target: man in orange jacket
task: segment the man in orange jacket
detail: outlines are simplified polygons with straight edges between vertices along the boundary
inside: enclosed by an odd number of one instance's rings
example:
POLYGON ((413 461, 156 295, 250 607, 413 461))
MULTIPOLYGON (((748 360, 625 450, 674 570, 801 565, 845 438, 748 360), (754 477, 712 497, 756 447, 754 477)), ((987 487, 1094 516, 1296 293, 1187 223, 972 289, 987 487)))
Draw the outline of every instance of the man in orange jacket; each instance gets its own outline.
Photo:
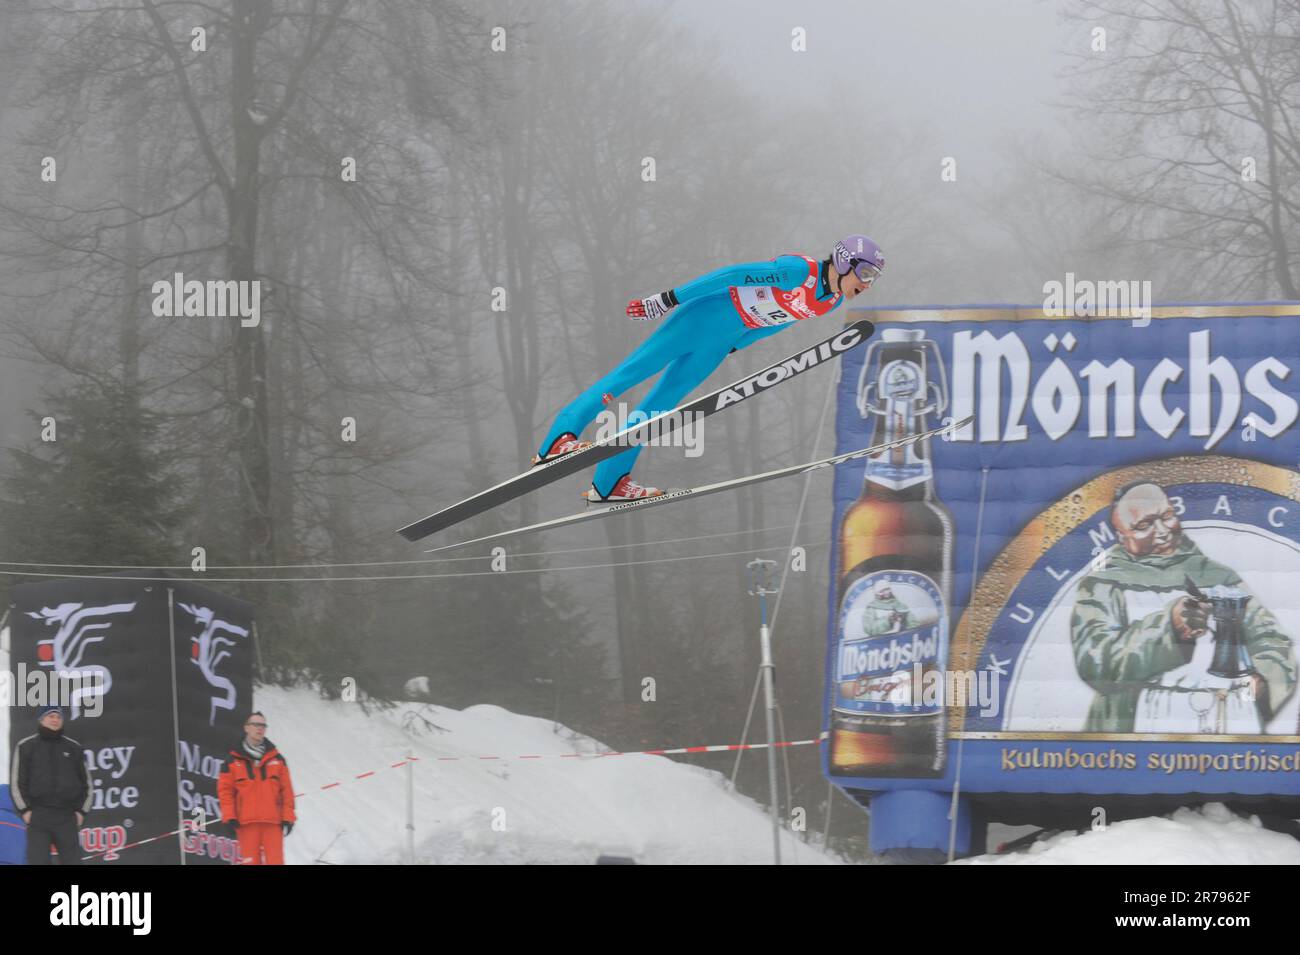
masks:
POLYGON ((244 724, 245 738, 230 750, 218 780, 218 791, 223 821, 237 831, 242 864, 283 865, 283 838, 291 832, 296 821, 293 789, 287 762, 266 735, 267 721, 261 712, 253 712, 244 724))

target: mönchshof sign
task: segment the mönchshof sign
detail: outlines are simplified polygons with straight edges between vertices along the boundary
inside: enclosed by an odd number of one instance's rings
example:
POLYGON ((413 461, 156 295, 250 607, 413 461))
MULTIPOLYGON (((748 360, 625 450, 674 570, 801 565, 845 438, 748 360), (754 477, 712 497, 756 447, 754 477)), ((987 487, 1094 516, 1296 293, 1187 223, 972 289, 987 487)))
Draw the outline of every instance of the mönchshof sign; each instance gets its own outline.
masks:
POLYGON ((825 771, 839 786, 866 791, 951 791, 959 743, 964 792, 1300 794, 1300 694, 1297 690, 1297 641, 1300 637, 1300 313, 1298 304, 1156 306, 1146 326, 1125 319, 1044 317, 1041 309, 1006 307, 866 311, 879 330, 869 348, 846 355, 838 399, 838 449, 847 450, 974 414, 975 422, 949 437, 840 467, 836 476, 827 684, 825 771))
MULTIPOLYGON (((65 733, 83 746, 92 780, 91 807, 79 835, 84 853, 103 863, 234 863, 238 845, 218 824, 205 830, 199 824, 220 822, 216 783, 226 749, 241 736, 243 720, 252 705, 252 605, 182 580, 130 580, 124 575, 15 586, 9 596, 13 708, 10 747, 36 730, 36 707, 52 701, 65 706, 65 733), (124 847, 185 826, 185 833, 128 849, 124 847)), ((162 572, 142 570, 131 575, 165 578, 162 572)))

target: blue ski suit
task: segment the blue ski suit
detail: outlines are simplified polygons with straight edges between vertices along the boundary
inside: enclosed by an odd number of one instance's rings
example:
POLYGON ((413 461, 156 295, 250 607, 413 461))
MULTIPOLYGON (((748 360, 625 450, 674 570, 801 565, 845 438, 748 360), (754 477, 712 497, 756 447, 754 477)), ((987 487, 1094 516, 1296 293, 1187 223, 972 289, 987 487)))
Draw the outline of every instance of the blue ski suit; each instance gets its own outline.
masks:
MULTIPOLYGON (((662 370, 662 375, 633 414, 642 413, 648 418, 673 409, 717 368, 731 351, 742 349, 788 327, 805 315, 791 314, 766 327, 751 327, 759 322, 742 317, 741 288, 763 300, 775 290, 791 291, 806 287, 819 315, 838 307, 841 297, 830 290, 829 259, 818 263, 799 255, 782 255, 770 261, 735 265, 713 271, 672 290, 679 304, 658 329, 614 369, 587 388, 559 413, 537 452, 542 456, 562 433, 580 434, 601 412, 606 394, 617 396, 662 370)), ((634 446, 598 465, 592 482, 598 493, 608 495, 621 478, 631 472, 642 447, 634 446)))

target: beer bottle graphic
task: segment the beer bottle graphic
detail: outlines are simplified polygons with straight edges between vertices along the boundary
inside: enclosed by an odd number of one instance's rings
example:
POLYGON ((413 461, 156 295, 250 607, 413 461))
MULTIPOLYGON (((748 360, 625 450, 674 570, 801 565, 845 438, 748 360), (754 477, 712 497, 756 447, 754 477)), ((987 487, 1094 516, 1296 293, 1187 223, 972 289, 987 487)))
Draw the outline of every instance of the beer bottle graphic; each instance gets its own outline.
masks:
MULTIPOLYGON (((953 533, 950 512, 936 496, 928 442, 917 442, 867 458, 863 493, 844 515, 840 536, 840 578, 829 761, 833 774, 870 777, 936 777, 943 773, 946 751, 943 687, 947 664, 953 533)), ((946 375, 937 345, 920 330, 889 328, 868 348, 858 389, 858 406, 863 417, 875 417, 872 445, 895 440, 927 429, 929 416, 940 416, 948 401, 946 375)))

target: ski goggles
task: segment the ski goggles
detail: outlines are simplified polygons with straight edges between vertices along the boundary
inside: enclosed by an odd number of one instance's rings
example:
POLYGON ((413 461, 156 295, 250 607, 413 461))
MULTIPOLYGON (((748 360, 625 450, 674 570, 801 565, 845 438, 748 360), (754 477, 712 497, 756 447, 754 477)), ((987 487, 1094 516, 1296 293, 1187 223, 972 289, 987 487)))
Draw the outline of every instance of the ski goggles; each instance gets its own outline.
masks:
POLYGON ((871 286, 875 280, 879 278, 881 271, 874 263, 864 259, 853 258, 849 264, 851 272, 866 286, 871 286))

